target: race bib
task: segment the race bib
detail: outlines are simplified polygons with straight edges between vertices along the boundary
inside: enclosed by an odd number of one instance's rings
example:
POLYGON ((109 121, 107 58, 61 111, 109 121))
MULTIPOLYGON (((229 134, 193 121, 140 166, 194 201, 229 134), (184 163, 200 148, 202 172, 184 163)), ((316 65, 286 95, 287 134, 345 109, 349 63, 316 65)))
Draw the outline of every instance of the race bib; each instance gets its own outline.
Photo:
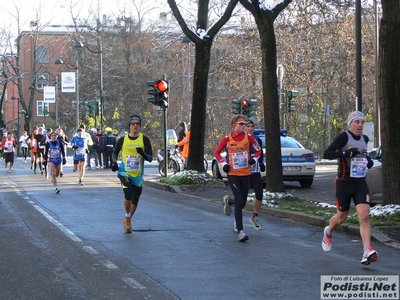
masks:
POLYGON ((59 158, 60 156, 60 150, 58 149, 50 149, 50 158, 59 158))
POLYGON ((246 151, 242 152, 237 152, 233 153, 233 169, 237 169, 246 168, 248 165, 248 152, 246 151))
POLYGON ((140 159, 140 155, 135 156, 129 155, 127 155, 126 158, 126 170, 140 170, 141 168, 140 159))
POLYGON ((355 178, 362 178, 366 176, 368 162, 366 158, 354 157, 356 158, 351 158, 350 165, 350 177, 355 178))

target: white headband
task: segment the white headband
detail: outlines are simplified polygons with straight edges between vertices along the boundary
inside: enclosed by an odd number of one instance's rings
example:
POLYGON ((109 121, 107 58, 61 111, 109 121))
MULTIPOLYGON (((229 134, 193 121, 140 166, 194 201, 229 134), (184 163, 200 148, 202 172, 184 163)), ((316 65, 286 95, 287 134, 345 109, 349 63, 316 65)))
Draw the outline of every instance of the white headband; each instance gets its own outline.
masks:
POLYGON ((355 116, 349 120, 347 124, 349 126, 353 121, 358 120, 365 120, 363 116, 355 116))

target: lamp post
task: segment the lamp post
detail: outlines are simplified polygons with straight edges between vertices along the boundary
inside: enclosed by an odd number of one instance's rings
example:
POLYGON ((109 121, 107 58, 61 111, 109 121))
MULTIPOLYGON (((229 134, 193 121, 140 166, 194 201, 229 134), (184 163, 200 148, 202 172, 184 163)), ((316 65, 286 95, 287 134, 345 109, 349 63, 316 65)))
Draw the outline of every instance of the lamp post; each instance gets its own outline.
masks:
MULTIPOLYGON (((100 102, 100 107, 99 111, 100 121, 100 129, 102 129, 103 119, 104 94, 103 87, 104 89, 103 82, 103 49, 101 40, 98 39, 98 51, 96 51, 90 48, 86 45, 85 48, 89 50, 91 52, 99 55, 100 62, 99 63, 99 86, 100 92, 99 90, 100 102)), ((84 47, 84 44, 80 41, 79 40, 75 43, 77 45, 81 45, 81 47, 84 47)))
MULTIPOLYGON (((77 116, 76 123, 76 129, 80 128, 79 127, 79 117, 80 113, 79 104, 79 62, 78 57, 77 55, 75 63, 75 67, 71 67, 60 58, 58 58, 55 60, 55 64, 63 64, 67 66, 67 68, 71 69, 75 69, 76 77, 76 112, 77 116)), ((79 51, 80 49, 84 47, 83 43, 80 41, 76 41, 78 42, 75 42, 73 47, 79 51)))
MULTIPOLYGON (((17 128, 16 137, 15 139, 18 143, 19 138, 19 98, 13 96, 12 95, 11 100, 13 100, 13 107, 12 120, 18 119, 17 120, 17 128), (18 101, 17 104, 17 118, 15 118, 15 101, 18 101)), ((17 156, 19 156, 19 147, 17 147, 17 156)))

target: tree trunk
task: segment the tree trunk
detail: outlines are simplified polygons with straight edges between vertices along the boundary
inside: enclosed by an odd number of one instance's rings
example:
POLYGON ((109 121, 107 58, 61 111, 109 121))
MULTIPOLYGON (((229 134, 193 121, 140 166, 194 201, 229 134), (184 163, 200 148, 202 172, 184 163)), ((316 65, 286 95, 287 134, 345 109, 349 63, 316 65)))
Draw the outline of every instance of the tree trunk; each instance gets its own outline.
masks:
POLYGON ((262 55, 262 78, 264 106, 264 115, 266 142, 266 191, 285 192, 283 181, 281 152, 280 141, 279 103, 276 71, 277 67, 276 56, 276 43, 273 25, 273 19, 266 14, 257 19, 257 26, 259 31, 262 55))
POLYGON ((204 142, 206 123, 206 105, 207 99, 208 75, 210 64, 210 51, 212 43, 206 41, 196 44, 195 66, 194 70, 193 89, 193 95, 191 119, 191 132, 190 147, 188 169, 200 172, 204 172, 204 165, 203 161, 204 153, 204 142))
POLYGON ((381 137, 383 149, 382 158, 383 204, 400 204, 400 190, 398 187, 400 180, 400 136, 397 132, 400 127, 400 29, 400 0, 382 0, 382 16, 380 29, 379 54, 379 102, 382 122, 381 127, 381 137))

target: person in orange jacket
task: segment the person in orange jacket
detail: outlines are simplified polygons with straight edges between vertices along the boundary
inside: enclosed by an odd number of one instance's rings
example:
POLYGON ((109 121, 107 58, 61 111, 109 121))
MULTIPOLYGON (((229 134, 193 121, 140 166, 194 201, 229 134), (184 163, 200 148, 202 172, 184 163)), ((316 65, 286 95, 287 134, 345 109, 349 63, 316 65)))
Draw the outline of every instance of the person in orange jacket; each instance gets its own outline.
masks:
POLYGON ((186 136, 177 144, 178 147, 182 147, 183 145, 183 151, 182 149, 181 155, 184 157, 186 166, 188 165, 189 148, 190 136, 190 129, 186 132, 186 136))

